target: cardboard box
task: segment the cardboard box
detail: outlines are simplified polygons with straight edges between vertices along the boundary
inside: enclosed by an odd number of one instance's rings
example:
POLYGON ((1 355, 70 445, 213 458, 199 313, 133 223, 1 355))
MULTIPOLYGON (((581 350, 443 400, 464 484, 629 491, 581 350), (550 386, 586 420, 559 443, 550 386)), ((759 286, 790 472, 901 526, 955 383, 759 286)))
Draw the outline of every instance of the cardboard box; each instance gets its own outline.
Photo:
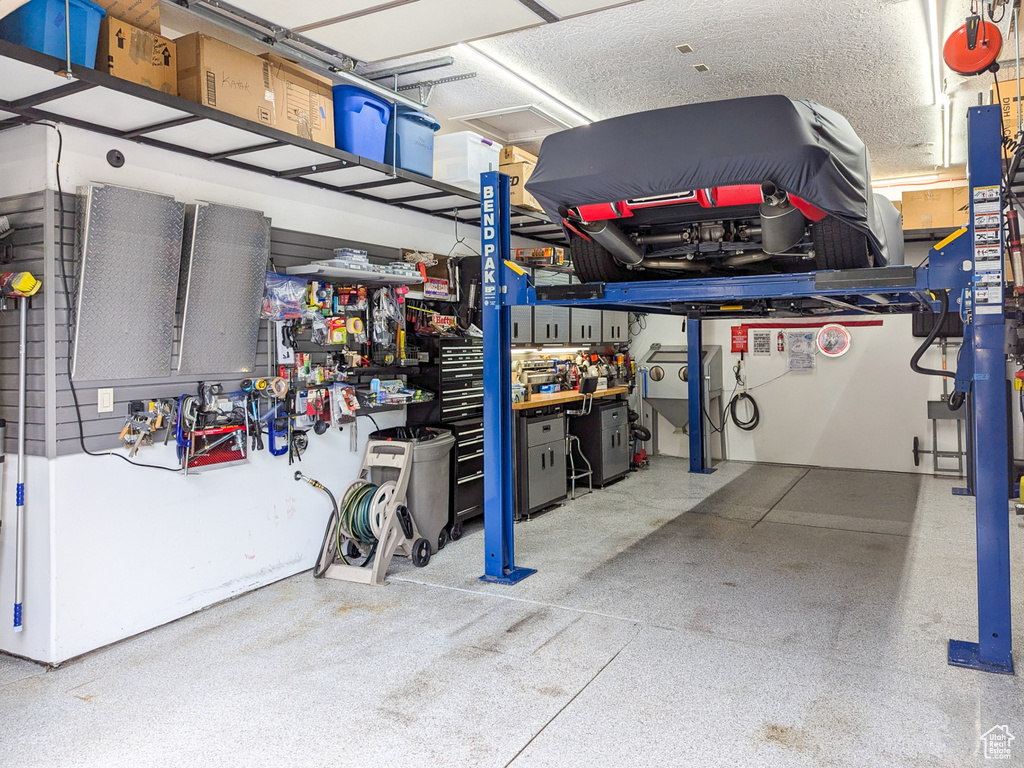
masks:
POLYGON ((518 147, 512 146, 504 146, 501 153, 499 162, 501 166, 525 162, 536 165, 538 157, 518 147))
POLYGON ((176 40, 178 60, 178 96, 264 125, 276 126, 276 97, 270 62, 211 37, 198 33, 192 33, 176 40))
POLYGON ((903 229, 907 230, 928 229, 939 229, 952 227, 954 221, 953 200, 954 194, 952 188, 944 188, 907 192, 903 192, 902 199, 903 229))
POLYGON ((161 33, 160 8, 159 0, 92 0, 97 4, 105 9, 109 17, 128 22, 137 28, 157 34, 161 33))
POLYGON ((177 96, 177 61, 176 46, 173 41, 115 18, 106 17, 101 21, 95 68, 120 78, 177 96))
MULTIPOLYGON (((1015 139, 1018 130, 1019 110, 1017 91, 1018 86, 1016 80, 999 81, 998 93, 995 85, 990 86, 993 104, 1000 104, 1002 117, 1003 135, 1015 139)), ((1011 153, 1004 148, 1004 157, 1010 157, 1011 153)), ((1024 94, 1024 79, 1021 83, 1022 96, 1024 94)))
POLYGON ((525 188, 525 184, 529 179, 535 167, 533 163, 520 162, 522 163, 508 164, 500 166, 500 171, 510 176, 510 205, 527 208, 538 211, 542 210, 538 202, 525 188))
POLYGON ((963 186, 953 188, 953 227, 960 227, 967 226, 970 215, 970 204, 969 187, 963 186))
POLYGON ((273 85, 276 116, 275 127, 288 133, 329 146, 335 147, 335 137, 333 95, 333 83, 328 79, 311 72, 290 61, 271 54, 265 54, 260 57, 272 65, 271 74, 273 85))

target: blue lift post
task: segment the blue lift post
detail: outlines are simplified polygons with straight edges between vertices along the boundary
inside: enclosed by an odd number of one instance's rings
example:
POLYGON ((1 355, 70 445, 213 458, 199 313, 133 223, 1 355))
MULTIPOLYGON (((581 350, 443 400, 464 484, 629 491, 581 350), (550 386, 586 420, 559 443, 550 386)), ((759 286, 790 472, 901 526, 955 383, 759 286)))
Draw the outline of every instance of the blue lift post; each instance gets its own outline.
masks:
POLYGON ((707 442, 705 437, 703 413, 707 406, 704 401, 702 325, 698 315, 689 316, 686 323, 687 343, 688 413, 689 464, 691 473, 708 474, 716 471, 708 466, 710 457, 706 453, 707 442))
MULTIPOLYGON (((917 311, 940 291, 948 291, 949 305, 970 312, 957 365, 956 390, 968 394, 966 405, 975 425, 972 447, 976 509, 979 625, 979 643, 949 640, 949 664, 1013 675, 1010 614, 1008 422, 1004 344, 1003 263, 1000 188, 1002 171, 999 107, 973 107, 968 112, 971 201, 971 225, 932 248, 927 267, 898 266, 860 270, 720 278, 534 287, 505 259, 509 254, 508 178, 494 172, 482 176, 485 390, 485 580, 512 584, 534 571, 515 567, 513 553, 512 444, 510 358, 510 307, 517 305, 555 305, 679 315, 694 303, 712 306, 744 300, 836 297, 864 309, 897 312, 917 311), (984 213, 993 189, 995 193, 995 259, 974 227, 976 213, 984 213)), ((705 470, 701 423, 700 355, 690 357, 688 373, 690 381, 691 471, 705 470)), ((688 318, 688 349, 701 349, 700 319, 688 318)), ((833 314, 857 314, 854 307, 833 314)))
MULTIPOLYGON (((1000 106, 972 107, 968 115, 968 133, 970 184, 969 256, 974 268, 971 289, 972 321, 964 333, 972 336, 973 367, 968 399, 973 409, 974 488, 976 507, 979 643, 950 639, 947 660, 953 665, 1012 675, 1009 533, 1008 415, 1005 353, 1004 264, 1001 187, 1003 173, 1000 106), (999 215, 996 227, 975 227, 979 216, 994 208, 999 215)), ((963 386, 963 376, 958 376, 958 386, 963 386)))
POLYGON ((513 461, 513 415, 511 405, 511 354, 510 309, 505 302, 507 275, 510 268, 505 265, 510 255, 510 233, 509 176, 496 172, 482 174, 481 197, 482 270, 482 307, 484 370, 485 389, 484 394, 484 504, 486 560, 483 581, 513 585, 534 573, 533 569, 516 567, 514 562, 513 499, 514 466, 513 461))

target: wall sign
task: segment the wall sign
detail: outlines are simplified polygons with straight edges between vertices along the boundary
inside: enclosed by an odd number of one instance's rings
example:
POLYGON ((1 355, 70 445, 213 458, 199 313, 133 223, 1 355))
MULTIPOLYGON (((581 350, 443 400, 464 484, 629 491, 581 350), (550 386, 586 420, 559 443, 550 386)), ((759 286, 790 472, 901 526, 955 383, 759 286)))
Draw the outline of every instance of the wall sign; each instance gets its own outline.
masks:
POLYGON ((827 357, 833 358, 843 356, 849 349, 852 342, 852 334, 844 325, 834 323, 825 325, 819 330, 816 339, 817 350, 827 357))
POLYGON ((788 371, 813 371, 815 367, 816 348, 815 341, 815 333, 811 331, 790 332, 786 333, 786 348, 788 352, 788 371))

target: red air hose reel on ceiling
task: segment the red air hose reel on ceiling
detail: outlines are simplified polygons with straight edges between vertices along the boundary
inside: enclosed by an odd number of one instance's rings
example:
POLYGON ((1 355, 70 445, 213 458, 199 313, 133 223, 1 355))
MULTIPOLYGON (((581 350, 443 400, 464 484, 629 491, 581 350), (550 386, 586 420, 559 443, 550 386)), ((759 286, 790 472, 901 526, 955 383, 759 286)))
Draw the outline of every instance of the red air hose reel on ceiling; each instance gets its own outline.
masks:
POLYGON ((971 2, 971 15, 967 17, 965 24, 957 28, 946 41, 943 48, 943 57, 946 64, 954 71, 962 75, 976 75, 998 69, 997 61, 1002 45, 1002 36, 996 24, 985 20, 977 11, 977 2, 971 2))

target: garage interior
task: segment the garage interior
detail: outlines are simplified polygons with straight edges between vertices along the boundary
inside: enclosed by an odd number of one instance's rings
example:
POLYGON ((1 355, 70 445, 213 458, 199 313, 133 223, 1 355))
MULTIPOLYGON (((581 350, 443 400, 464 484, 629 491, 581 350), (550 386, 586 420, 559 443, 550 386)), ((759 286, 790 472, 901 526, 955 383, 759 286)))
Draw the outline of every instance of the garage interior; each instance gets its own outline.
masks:
POLYGON ((12 0, 0 3, 0 763, 35 765, 609 765, 961 766, 1024 762, 1024 704, 1011 649, 1021 642, 1021 476, 1024 471, 1024 265, 1020 243, 1019 2, 680 3, 669 0, 359 0, 355 2, 12 0))

